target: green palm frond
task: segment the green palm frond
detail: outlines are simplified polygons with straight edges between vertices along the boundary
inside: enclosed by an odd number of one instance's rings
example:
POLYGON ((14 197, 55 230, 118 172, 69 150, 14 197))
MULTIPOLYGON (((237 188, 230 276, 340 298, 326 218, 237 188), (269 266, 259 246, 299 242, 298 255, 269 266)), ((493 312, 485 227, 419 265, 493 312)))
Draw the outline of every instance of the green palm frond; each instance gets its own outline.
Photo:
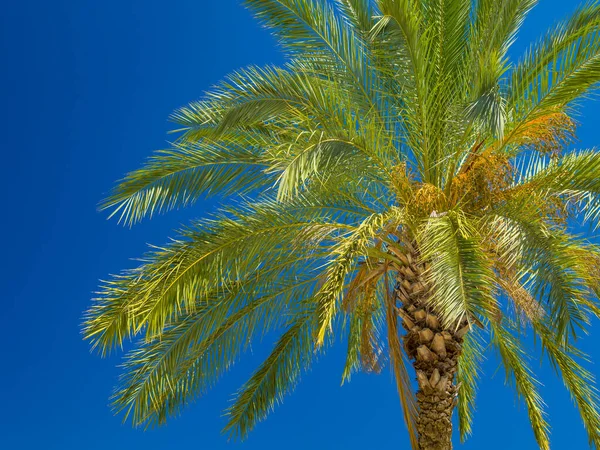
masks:
POLYGON ((574 269, 580 265, 577 254, 570 250, 577 242, 574 237, 554 227, 550 227, 542 223, 524 220, 519 220, 513 215, 510 219, 515 226, 514 230, 517 234, 521 252, 514 264, 519 272, 528 274, 525 282, 529 287, 534 297, 547 306, 556 333, 555 337, 566 340, 571 337, 575 338, 580 330, 584 329, 589 322, 590 307, 587 299, 588 289, 585 282, 574 269))
POLYGON ((531 9, 537 4, 538 0, 509 0, 502 2, 487 1, 483 0, 477 2, 476 18, 473 29, 475 35, 472 39, 472 44, 477 45, 482 45, 481 53, 488 56, 495 53, 502 58, 516 39, 517 33, 531 9))
POLYGON ((505 142, 508 143, 530 122, 546 115, 563 111, 576 100, 580 99, 596 86, 600 78, 600 41, 598 37, 598 5, 594 2, 577 11, 571 21, 561 25, 547 37, 540 47, 531 50, 522 64, 513 71, 510 87, 509 106, 511 111, 510 130, 505 142), (574 24, 581 24, 583 28, 574 29, 574 24), (558 41, 558 46, 554 46, 554 41, 558 41))
POLYGON ((581 417, 589 437, 590 446, 597 448, 600 446, 600 397, 595 385, 594 376, 577 362, 573 357, 586 358, 581 352, 569 345, 561 346, 555 341, 552 329, 539 320, 534 325, 534 329, 555 370, 562 378, 580 412, 581 417))
POLYGON ((466 335, 463 344, 461 357, 459 361, 457 376, 457 382, 459 386, 459 393, 457 406, 458 410, 459 430, 461 442, 465 441, 472 431, 473 416, 475 411, 475 399, 477 386, 480 376, 480 366, 484 351, 484 346, 480 343, 481 339, 476 333, 472 332, 466 335))
POLYGON ((470 321, 471 317, 485 315, 484 310, 494 303, 492 292, 493 288, 493 276, 490 263, 482 251, 477 231, 466 217, 451 211, 441 217, 431 216, 424 226, 419 238, 419 245, 423 253, 423 258, 431 262, 428 277, 431 288, 431 302, 439 312, 449 328, 459 326, 463 320, 470 321))
MULTIPOLYGON (((348 140, 343 137, 327 137, 321 134, 311 136, 308 142, 292 155, 289 161, 283 161, 279 164, 282 170, 277 181, 279 199, 294 197, 299 192, 300 188, 310 180, 319 179, 323 180, 336 174, 350 174, 354 172, 354 168, 359 167, 365 168, 374 165, 382 171, 383 175, 389 166, 383 165, 377 154, 369 149, 368 144, 362 139, 348 140)), ((365 176, 373 176, 376 170, 364 170, 365 176)))
POLYGON ((264 121, 284 113, 311 106, 316 109, 323 102, 322 88, 329 84, 309 75, 305 71, 299 72, 294 70, 275 67, 249 67, 229 75, 227 79, 215 87, 206 100, 194 102, 174 112, 170 118, 184 129, 184 138, 194 141, 204 137, 227 136, 224 130, 241 128, 242 134, 259 135, 270 130, 264 121))
POLYGON ((528 165, 524 171, 524 176, 518 186, 527 182, 532 188, 542 191, 547 190, 554 193, 575 194, 588 192, 594 194, 600 193, 600 157, 597 151, 590 150, 569 153, 558 160, 546 157, 529 158, 528 165))
POLYGON ((491 323, 492 335, 492 343, 497 349, 499 353, 506 372, 507 381, 514 385, 519 397, 523 398, 526 404, 531 424, 537 442, 541 450, 549 450, 549 438, 548 434, 549 426, 545 418, 544 403, 537 389, 539 382, 535 379, 531 370, 528 366, 525 360, 525 354, 521 348, 520 343, 506 326, 506 324, 498 324, 492 321, 491 323))
POLYGON ((246 436, 256 423, 264 419, 277 403, 282 401, 284 395, 295 387, 302 369, 308 366, 313 357, 314 350, 313 329, 314 325, 310 312, 295 320, 277 342, 271 354, 238 393, 233 405, 227 411, 229 419, 224 431, 234 435, 246 436))
POLYGON ((423 22, 422 9, 412 1, 405 0, 399 1, 378 0, 377 3, 382 15, 373 28, 372 33, 378 40, 386 43, 379 48, 380 63, 402 90, 399 93, 401 100, 398 116, 402 118, 404 128, 411 131, 405 134, 408 146, 411 150, 425 181, 429 181, 430 162, 428 156, 429 147, 426 132, 427 113, 426 109, 428 96, 427 87, 425 80, 427 76, 424 51, 420 47, 424 39, 420 32, 423 22))
POLYGON ((583 151, 572 152, 557 160, 548 157, 538 156, 529 157, 522 171, 522 176, 515 188, 520 189, 526 187, 528 191, 534 190, 541 195, 558 197, 564 201, 566 205, 571 204, 577 213, 583 212, 582 220, 591 222, 595 227, 599 226, 597 221, 600 204, 600 156, 596 150, 587 150, 583 151))
POLYGON ((259 19, 274 31, 284 48, 290 50, 294 56, 307 54, 312 57, 323 58, 325 63, 329 61, 342 66, 360 92, 364 94, 365 100, 372 103, 373 99, 369 81, 370 69, 366 57, 366 49, 358 35, 341 20, 335 12, 333 6, 326 2, 311 0, 245 0, 246 5, 251 8, 259 19))
MULTIPOLYGON (((298 246, 304 240, 319 240, 332 235, 336 228, 344 233, 351 232, 354 228, 343 222, 337 224, 321 219, 323 215, 335 213, 329 206, 302 201, 290 204, 290 210, 277 203, 265 202, 231 211, 237 218, 224 215, 217 219, 183 231, 180 239, 147 255, 143 265, 115 277, 104 285, 101 295, 88 314, 85 331, 95 346, 99 345, 102 351, 106 351, 146 328, 146 335, 150 338, 160 334, 165 325, 183 312, 193 311, 197 303, 210 296, 213 290, 228 283, 234 275, 256 272, 254 276, 260 276, 260 267, 284 254, 296 237, 298 246), (265 251, 266 247, 273 249, 270 258, 265 251), (303 209, 306 216, 299 220, 303 209)), ((342 209, 343 217, 349 210, 342 209)))
POLYGON ((154 214, 190 205, 203 195, 213 193, 245 193, 272 185, 274 179, 264 172, 268 166, 254 150, 238 145, 223 145, 216 143, 201 142, 178 144, 172 149, 159 152, 140 169, 128 175, 101 205, 101 209, 112 209, 111 216, 116 215, 125 223, 131 225, 154 214))
POLYGON ((374 17, 377 13, 372 2, 369 0, 335 0, 338 8, 345 20, 360 33, 363 37, 367 37, 367 36, 374 24, 374 17))
POLYGON ((315 288, 318 277, 298 280, 290 276, 284 287, 273 286, 272 292, 258 294, 239 289, 225 296, 219 296, 210 304, 201 308, 199 312, 188 315, 175 326, 166 329, 160 339, 156 339, 131 353, 125 365, 128 376, 121 380, 121 387, 113 397, 113 404, 118 411, 124 410, 131 415, 133 424, 147 426, 164 423, 168 417, 176 414, 189 398, 203 393, 217 381, 221 374, 232 366, 241 352, 245 350, 251 340, 281 326, 282 317, 293 307, 293 298, 309 295, 315 288))
POLYGON ((585 42, 588 36, 592 36, 600 30, 600 9, 597 1, 588 1, 583 4, 566 20, 562 21, 546 32, 544 36, 536 43, 532 45, 512 72, 511 79, 511 98, 515 99, 524 95, 525 91, 531 88, 543 71, 555 61, 559 61, 561 56, 574 44, 585 42))

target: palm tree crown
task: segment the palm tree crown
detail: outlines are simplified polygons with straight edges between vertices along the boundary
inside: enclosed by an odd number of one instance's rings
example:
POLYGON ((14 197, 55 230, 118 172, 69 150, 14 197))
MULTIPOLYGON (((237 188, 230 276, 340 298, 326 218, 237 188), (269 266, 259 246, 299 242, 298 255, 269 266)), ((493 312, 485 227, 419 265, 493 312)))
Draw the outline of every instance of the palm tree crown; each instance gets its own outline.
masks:
POLYGON ((180 135, 170 149, 159 152, 121 181, 103 205, 129 226, 151 215, 191 204, 207 193, 231 198, 217 216, 194 222, 169 244, 148 253, 138 267, 107 280, 85 317, 85 336, 103 355, 133 339, 113 404, 137 425, 159 425, 211 386, 257 338, 279 331, 273 350, 238 393, 228 412, 227 433, 243 437, 295 386, 301 372, 336 339, 348 342, 344 381, 356 370, 379 371, 387 359, 394 370, 413 449, 449 449, 452 410, 457 407, 461 439, 470 433, 481 359, 487 344, 498 351, 508 379, 526 404, 536 439, 541 449, 549 449, 548 428, 542 402, 522 341, 534 335, 576 403, 593 447, 600 446, 598 399, 592 375, 577 362, 584 356, 574 345, 592 317, 600 315, 600 248, 575 232, 582 222, 594 228, 600 223, 600 154, 592 150, 566 151, 574 141, 576 102, 592 92, 600 78, 600 6, 595 2, 583 4, 572 17, 552 28, 517 61, 510 61, 509 49, 535 0, 245 0, 248 7, 274 33, 289 59, 284 67, 251 67, 234 73, 200 100, 172 114, 180 135), (434 405, 444 405, 444 427, 433 430, 433 424, 434 405), (414 387, 408 363, 412 361, 417 381, 414 387))

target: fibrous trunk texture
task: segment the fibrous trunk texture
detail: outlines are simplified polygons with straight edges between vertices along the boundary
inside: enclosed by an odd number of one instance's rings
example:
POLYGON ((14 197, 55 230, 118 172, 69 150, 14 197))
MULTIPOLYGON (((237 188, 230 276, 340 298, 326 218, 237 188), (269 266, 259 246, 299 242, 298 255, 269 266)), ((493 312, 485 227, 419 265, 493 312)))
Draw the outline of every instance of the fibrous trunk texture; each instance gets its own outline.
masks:
POLYGON ((452 450, 452 415, 458 393, 458 389, 455 383, 458 359, 461 351, 462 338, 468 329, 467 321, 452 329, 445 329, 440 318, 436 313, 433 305, 427 302, 427 290, 423 276, 428 264, 420 260, 418 253, 413 245, 408 244, 402 259, 405 264, 399 271, 396 287, 396 295, 399 302, 398 312, 402 320, 406 333, 404 337, 404 345, 407 355, 413 362, 419 387, 416 396, 419 409, 417 423, 419 450, 452 450))

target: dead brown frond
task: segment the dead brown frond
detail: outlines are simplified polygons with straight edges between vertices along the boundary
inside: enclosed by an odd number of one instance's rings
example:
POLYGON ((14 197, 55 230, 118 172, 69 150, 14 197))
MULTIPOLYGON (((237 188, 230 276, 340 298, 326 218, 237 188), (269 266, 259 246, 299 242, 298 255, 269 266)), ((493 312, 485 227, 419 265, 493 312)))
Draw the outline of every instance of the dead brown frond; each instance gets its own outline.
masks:
POLYGON ((373 321, 374 305, 368 305, 364 312, 362 311, 356 313, 362 316, 360 336, 360 357, 362 370, 367 373, 380 373, 382 368, 381 360, 383 351, 378 331, 373 321))
POLYGON ((395 301, 390 290, 386 272, 385 278, 386 290, 386 316, 390 362, 395 378, 406 425, 408 430, 412 448, 416 450, 418 446, 416 423, 418 411, 416 399, 412 387, 411 380, 406 367, 406 363, 399 339, 398 318, 396 311, 395 301))
POLYGON ((498 276, 497 281, 502 290, 507 294, 514 304, 516 312, 526 317, 531 322, 537 321, 543 318, 545 314, 544 308, 530 293, 520 282, 515 276, 498 276))
POLYGON ((352 313, 360 319, 359 351, 362 370, 368 373, 380 373, 382 366, 381 360, 383 351, 380 337, 374 321, 374 316, 378 307, 377 301, 377 286, 386 269, 386 265, 378 264, 372 264, 367 261, 360 264, 360 268, 348 286, 342 302, 342 307, 346 313, 352 313))
POLYGON ((384 265, 381 264, 373 266, 366 262, 362 262, 360 267, 353 279, 350 281, 342 302, 343 311, 350 312, 354 311, 360 298, 365 296, 367 291, 371 289, 375 285, 386 269, 384 265))

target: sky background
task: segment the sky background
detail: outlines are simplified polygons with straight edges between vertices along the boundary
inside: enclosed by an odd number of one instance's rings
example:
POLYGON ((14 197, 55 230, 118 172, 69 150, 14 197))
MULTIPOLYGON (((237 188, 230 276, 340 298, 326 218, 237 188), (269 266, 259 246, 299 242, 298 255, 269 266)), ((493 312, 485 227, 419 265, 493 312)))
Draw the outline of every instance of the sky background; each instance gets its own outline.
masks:
MULTIPOLYGON (((216 203, 203 200, 190 209, 160 216, 128 230, 95 209, 117 179, 138 166, 153 150, 165 147, 171 125, 166 119, 172 110, 194 100, 232 70, 252 64, 283 63, 274 40, 236 0, 183 0, 157 1, 103 0, 42 1, 6 0, 0 15, 0 82, 2 149, 2 257, 0 309, 1 356, 0 449, 238 449, 409 449, 398 399, 389 369, 378 375, 355 374, 350 384, 339 386, 343 364, 342 345, 318 362, 303 378, 297 390, 242 443, 227 441, 220 431, 226 420, 221 415, 231 397, 269 349, 259 345, 212 391, 163 428, 148 431, 134 430, 110 412, 107 401, 119 372, 120 356, 100 359, 81 338, 81 318, 100 279, 134 264, 130 259, 142 255, 148 243, 163 244, 179 225, 215 209, 216 203)), ((480 389, 472 439, 459 449, 537 449, 524 407, 508 387, 493 355, 489 355, 480 389)), ((553 450, 587 448, 587 437, 566 391, 547 365, 538 364, 540 349, 531 349, 532 365, 545 385, 541 389, 551 418, 553 450)), ((576 1, 543 0, 527 20, 513 53, 520 54, 527 42, 572 10, 576 1)), ((580 117, 579 146, 588 148, 600 142, 599 105, 586 104, 580 117)), ((581 346, 600 363, 599 323, 583 341, 581 346)), ((600 375, 597 362, 591 370, 600 375)))

